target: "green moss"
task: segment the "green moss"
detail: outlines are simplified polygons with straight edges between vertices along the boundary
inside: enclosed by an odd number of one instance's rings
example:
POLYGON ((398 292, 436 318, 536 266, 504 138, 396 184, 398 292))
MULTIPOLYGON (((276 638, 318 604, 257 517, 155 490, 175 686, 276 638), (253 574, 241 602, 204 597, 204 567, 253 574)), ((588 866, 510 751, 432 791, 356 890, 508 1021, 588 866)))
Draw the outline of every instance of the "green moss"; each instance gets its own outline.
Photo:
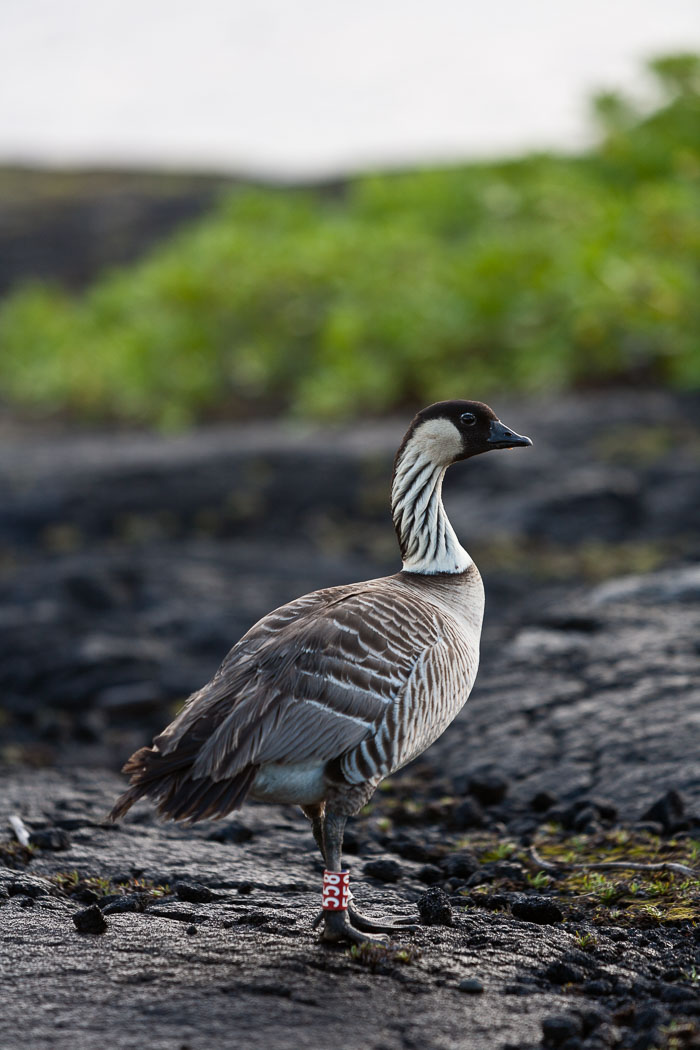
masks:
POLYGON ((78 870, 74 869, 69 871, 59 872, 49 876, 49 880, 60 890, 67 895, 71 896, 84 890, 90 890, 100 897, 116 894, 124 895, 131 894, 140 894, 147 898, 156 899, 171 894, 171 888, 166 884, 159 884, 147 879, 133 878, 116 883, 108 877, 98 876, 82 876, 78 870))
MULTIPOLYGON (((586 909, 592 921, 599 924, 642 925, 672 924, 696 921, 700 915, 700 871, 697 879, 672 872, 623 870, 603 871, 581 869, 567 870, 564 866, 554 883, 558 897, 564 902, 586 909)), ((545 833, 536 844, 537 851, 546 861, 566 863, 630 862, 653 864, 670 861, 692 866, 696 859, 693 842, 662 841, 658 836, 626 830, 592 836, 578 836, 572 851, 572 843, 563 832, 545 833)))
POLYGON ((397 965, 411 965, 421 957, 420 949, 413 945, 398 947, 376 943, 367 942, 359 945, 353 945, 348 952, 351 959, 373 972, 389 972, 397 965))

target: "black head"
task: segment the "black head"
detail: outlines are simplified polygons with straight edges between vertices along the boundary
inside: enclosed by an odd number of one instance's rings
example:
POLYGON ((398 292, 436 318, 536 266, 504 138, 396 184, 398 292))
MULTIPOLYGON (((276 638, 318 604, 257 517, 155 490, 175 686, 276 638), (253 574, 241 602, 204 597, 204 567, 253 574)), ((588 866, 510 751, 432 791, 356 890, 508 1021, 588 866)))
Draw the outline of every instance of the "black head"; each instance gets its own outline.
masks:
POLYGON ((447 464, 472 457, 491 450, 533 445, 531 440, 512 431, 501 422, 489 406, 477 401, 455 400, 435 403, 420 411, 413 420, 399 451, 397 460, 410 441, 420 442, 435 460, 447 464))

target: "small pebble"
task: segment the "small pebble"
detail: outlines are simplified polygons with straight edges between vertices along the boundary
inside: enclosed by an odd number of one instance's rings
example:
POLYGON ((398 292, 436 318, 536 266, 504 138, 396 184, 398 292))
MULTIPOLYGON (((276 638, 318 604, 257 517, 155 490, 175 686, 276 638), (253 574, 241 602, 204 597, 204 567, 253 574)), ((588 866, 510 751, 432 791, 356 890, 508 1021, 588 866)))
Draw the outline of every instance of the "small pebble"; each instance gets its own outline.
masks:
POLYGON ((540 791, 530 800, 530 808, 536 812, 545 812, 553 807, 557 801, 556 796, 547 791, 540 791))
POLYGON ((451 827, 456 830, 466 830, 482 827, 484 822, 484 814, 482 808, 476 800, 472 799, 467 799, 455 807, 452 811, 449 817, 449 822, 451 827))
POLYGON ((215 899, 215 894, 207 887, 202 884, 195 882, 177 881, 174 886, 174 892, 180 900, 190 903, 206 903, 215 899))
POLYGON ((244 825, 237 822, 234 822, 223 827, 215 828, 207 837, 209 841, 225 844, 242 844, 250 841, 254 836, 254 832, 244 825))
POLYGON ((580 969, 558 960, 551 963, 547 966, 544 975, 547 980, 556 985, 564 985, 572 983, 581 983, 584 979, 584 974, 580 969))
POLYGON ((651 806, 642 816, 641 820, 660 823, 666 832, 670 831, 676 823, 680 821, 685 811, 684 800, 676 790, 671 789, 651 806))
POLYGON ((429 854, 424 844, 410 839, 399 839, 394 842, 393 847, 393 852, 405 859, 411 860, 422 863, 429 861, 429 854))
POLYGON ((514 902, 511 907, 511 912, 514 917, 524 921, 545 925, 549 925, 561 922, 563 918, 563 913, 556 903, 547 897, 537 896, 530 896, 514 902))
POLYGON ((554 1015, 546 1018, 542 1021, 543 1041, 546 1046, 559 1046, 569 1039, 574 1038, 580 1034, 582 1029, 582 1024, 579 1018, 562 1015, 554 1015))
POLYGON ((421 920, 424 925, 452 925, 453 919, 452 909, 447 894, 439 887, 433 886, 422 895, 417 902, 417 906, 421 920))
POLYGON ((478 978, 468 978, 460 981, 457 987, 460 991, 471 994, 480 994, 484 992, 484 985, 478 978))
POLYGON ((100 895, 90 888, 88 887, 84 887, 72 894, 74 900, 78 903, 88 906, 88 905, 97 904, 101 899, 100 895))
POLYGON ((46 850, 61 851, 70 848, 71 844, 70 838, 66 831, 61 828, 54 827, 52 828, 37 830, 31 832, 30 839, 30 844, 35 847, 46 850))
POLYGON ((147 898, 142 894, 131 894, 127 895, 121 895, 116 897, 103 907, 103 915, 144 911, 147 898))
POLYGON ((479 774, 475 774, 469 779, 468 786, 469 792, 485 805, 492 805, 501 802, 506 795, 509 787, 508 779, 496 772, 484 772, 479 774))
POLYGON ((363 869, 364 874, 383 882, 390 883, 395 883, 402 877, 403 873, 402 869, 398 862, 390 859, 378 859, 364 864, 363 869))
POLYGON ((607 979, 594 979, 584 983, 582 987, 583 992, 589 997, 594 998, 604 997, 612 993, 612 985, 607 979))
POLYGON ((95 904, 86 908, 75 912, 72 917, 75 926, 78 932, 88 934, 102 934, 107 928, 107 924, 99 907, 95 904))
POLYGON ((197 934, 197 927, 193 924, 191 924, 186 927, 186 931, 185 931, 188 936, 192 936, 197 934))
POLYGON ((476 856, 471 850, 463 849, 448 856, 445 860, 442 866, 445 872, 448 877, 457 877, 466 879, 479 870, 480 865, 476 856))
POLYGON ((433 885, 444 880, 444 875, 440 868, 433 864, 426 864, 419 869, 417 874, 417 878, 426 885, 433 885))

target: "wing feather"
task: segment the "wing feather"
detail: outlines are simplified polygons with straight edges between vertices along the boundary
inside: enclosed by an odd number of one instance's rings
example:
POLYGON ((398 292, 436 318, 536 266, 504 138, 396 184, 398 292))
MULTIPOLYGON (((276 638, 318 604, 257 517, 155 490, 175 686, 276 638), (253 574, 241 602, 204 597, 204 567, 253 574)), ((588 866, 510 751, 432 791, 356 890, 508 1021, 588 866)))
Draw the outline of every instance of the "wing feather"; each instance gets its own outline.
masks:
POLYGON ((193 761, 192 778, 232 779, 248 766, 271 762, 329 761, 356 747, 380 726, 389 706, 395 704, 421 653, 439 640, 440 628, 435 608, 414 593, 407 593, 393 576, 363 584, 317 591, 270 613, 255 625, 230 652, 212 681, 191 698, 176 720, 153 742, 166 755, 184 745, 205 719, 209 730, 193 761))

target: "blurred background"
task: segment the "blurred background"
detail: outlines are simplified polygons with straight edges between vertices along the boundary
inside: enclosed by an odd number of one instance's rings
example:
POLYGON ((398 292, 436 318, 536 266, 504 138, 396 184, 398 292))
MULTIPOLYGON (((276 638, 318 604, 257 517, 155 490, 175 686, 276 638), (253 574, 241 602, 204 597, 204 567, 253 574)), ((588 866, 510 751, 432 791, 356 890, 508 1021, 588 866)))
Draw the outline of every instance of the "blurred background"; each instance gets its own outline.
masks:
POLYGON ((611 577, 687 567, 698 560, 700 527, 700 16, 691 0, 466 5, 457 2, 331 4, 203 0, 194 7, 160 0, 9 2, 0 11, 0 722, 5 761, 47 763, 68 757, 115 766, 211 675, 237 636, 269 608, 311 588, 396 570, 398 558, 387 504, 392 455, 414 410, 435 399, 465 397, 488 400, 506 423, 534 438, 528 454, 484 457, 450 477, 446 500, 458 532, 484 572, 489 598, 485 636, 487 662, 514 628, 563 596, 611 577))

